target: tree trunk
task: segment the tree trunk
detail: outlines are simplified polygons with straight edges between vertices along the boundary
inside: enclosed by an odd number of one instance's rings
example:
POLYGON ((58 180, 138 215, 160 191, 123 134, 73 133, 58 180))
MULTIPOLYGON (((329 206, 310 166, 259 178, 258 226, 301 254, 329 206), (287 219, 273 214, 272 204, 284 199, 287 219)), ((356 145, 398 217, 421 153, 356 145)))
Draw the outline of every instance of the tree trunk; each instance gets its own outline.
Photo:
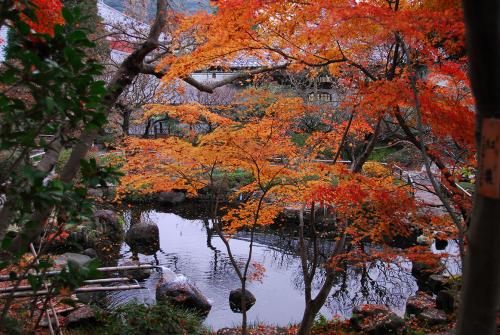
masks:
POLYGON ((376 125, 374 132, 371 137, 362 154, 352 162, 351 172, 357 173, 361 172, 362 168, 364 164, 368 159, 370 155, 373 151, 378 140, 378 137, 380 133, 381 129, 381 125, 382 119, 384 117, 380 117, 376 125))
POLYGON ((122 130, 124 135, 129 135, 130 121, 130 117, 132 112, 130 108, 125 107, 122 114, 123 119, 122 126, 122 130))
POLYGON ((301 322, 300 327, 297 333, 297 335, 309 335, 311 331, 312 325, 313 327, 315 317, 318 311, 314 311, 311 305, 311 303, 307 304, 306 304, 304 311, 303 317, 301 322))
POLYGON ((149 138, 149 133, 152 122, 152 121, 153 120, 149 119, 146 124, 146 126, 144 132, 142 136, 142 138, 146 139, 149 138))
POLYGON ((242 295, 241 302, 242 320, 242 330, 241 334, 243 335, 247 335, 248 333, 247 317, 246 298, 246 278, 245 278, 241 281, 242 295))
MULTIPOLYGON (((470 74, 477 105, 476 119, 478 151, 478 180, 473 211, 464 273, 458 324, 458 335, 485 334, 495 334, 497 329, 496 322, 500 300, 500 199, 499 170, 488 170, 490 179, 482 178, 487 166, 491 166, 490 162, 483 160, 481 154, 486 140, 483 136, 483 129, 490 123, 498 122, 500 118, 500 97, 498 93, 500 85, 500 2, 492 0, 479 2, 472 0, 464 0, 465 14, 470 62, 470 74), (497 194, 489 194, 484 191, 484 183, 493 180, 492 186, 497 194)), ((489 139, 488 144, 498 148, 500 144, 498 134, 495 138, 489 139)), ((498 165, 500 158, 497 151, 496 162, 492 163, 498 165)))

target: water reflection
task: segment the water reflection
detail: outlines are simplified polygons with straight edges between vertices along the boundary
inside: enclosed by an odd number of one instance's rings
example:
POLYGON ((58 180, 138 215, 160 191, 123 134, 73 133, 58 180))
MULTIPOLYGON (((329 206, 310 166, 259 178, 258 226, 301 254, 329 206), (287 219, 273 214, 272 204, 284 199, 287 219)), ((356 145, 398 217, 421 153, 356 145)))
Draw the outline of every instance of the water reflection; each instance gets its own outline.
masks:
MULTIPOLYGON (((224 327, 235 325, 241 323, 241 315, 232 312, 228 302, 229 292, 233 289, 238 288, 240 283, 232 267, 223 244, 216 234, 212 234, 208 220, 189 220, 172 213, 163 213, 156 210, 126 215, 126 221, 149 220, 158 225, 160 234, 160 251, 153 256, 139 255, 141 262, 151 262, 169 267, 175 272, 184 274, 193 281, 214 306, 204 322, 215 330, 224 327)), ((269 234, 257 234, 253 260, 263 265, 266 269, 262 282, 249 282, 248 289, 256 296, 257 302, 248 313, 249 322, 265 322, 270 324, 283 325, 299 321, 303 312, 304 305, 302 277, 299 258, 297 254, 297 242, 292 235, 279 235, 269 234)), ((400 314, 404 313, 404 308, 407 297, 414 293, 418 287, 410 273, 411 265, 403 262, 400 267, 381 263, 374 263, 348 270, 337 277, 337 282, 327 303, 320 312, 327 317, 338 315, 349 317, 353 306, 363 303, 375 303, 386 304, 400 314)), ((134 298, 142 303, 153 303, 155 288, 160 274, 155 273, 142 283, 150 290, 119 292, 110 294, 111 305, 119 304, 134 298)), ((243 261, 247 255, 249 243, 244 233, 229 241, 236 259, 243 261)), ((132 253, 127 245, 122 244, 120 264, 131 258, 132 253)), ((325 256, 333 246, 332 242, 322 241, 321 247, 325 256)), ((320 275, 314 286, 317 290, 322 280, 320 275)))

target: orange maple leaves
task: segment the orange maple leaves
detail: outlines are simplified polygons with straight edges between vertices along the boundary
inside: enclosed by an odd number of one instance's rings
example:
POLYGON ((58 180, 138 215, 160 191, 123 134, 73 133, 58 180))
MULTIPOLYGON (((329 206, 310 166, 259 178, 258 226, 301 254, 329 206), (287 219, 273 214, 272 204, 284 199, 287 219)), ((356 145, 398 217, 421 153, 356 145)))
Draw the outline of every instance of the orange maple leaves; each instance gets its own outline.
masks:
MULTIPOLYGON (((53 37, 54 33, 54 26, 64 24, 64 19, 62 13, 63 5, 60 0, 31 0, 35 14, 36 20, 32 20, 23 14, 22 17, 25 22, 38 34, 47 34, 53 37)), ((18 0, 16 6, 22 6, 18 0)))

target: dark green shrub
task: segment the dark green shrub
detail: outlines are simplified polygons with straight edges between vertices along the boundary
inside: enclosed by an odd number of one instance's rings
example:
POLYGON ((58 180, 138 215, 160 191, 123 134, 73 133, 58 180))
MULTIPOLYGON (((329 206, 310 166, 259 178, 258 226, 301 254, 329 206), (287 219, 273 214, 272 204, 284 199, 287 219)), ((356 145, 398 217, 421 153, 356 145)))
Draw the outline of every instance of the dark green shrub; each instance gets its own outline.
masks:
POLYGON ((191 334, 189 335, 203 334, 204 330, 200 317, 192 312, 176 308, 164 302, 158 302, 158 304, 150 306, 142 305, 134 303, 120 307, 108 314, 102 314, 98 315, 99 321, 103 324, 103 328, 100 332, 104 334, 113 335, 142 335, 165 334, 176 335, 191 334))

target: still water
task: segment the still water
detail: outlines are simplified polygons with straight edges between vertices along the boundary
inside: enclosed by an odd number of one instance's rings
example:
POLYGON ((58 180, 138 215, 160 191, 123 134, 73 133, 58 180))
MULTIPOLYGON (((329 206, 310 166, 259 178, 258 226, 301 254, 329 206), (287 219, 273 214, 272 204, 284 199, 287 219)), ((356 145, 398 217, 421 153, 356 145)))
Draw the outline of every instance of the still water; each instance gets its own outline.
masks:
MULTIPOLYGON (((158 225, 160 234, 160 251, 154 256, 139 255, 140 261, 166 266, 175 272, 187 276, 212 303, 212 308, 204 323, 214 330, 239 324, 241 320, 241 314, 232 313, 228 302, 229 292, 239 287, 240 283, 230 263, 224 244, 215 234, 207 244, 207 230, 202 220, 189 220, 172 213, 164 213, 152 210, 141 213, 141 219, 146 219, 158 225)), ((253 254, 253 260, 264 266, 265 271, 261 281, 250 282, 247 287, 256 297, 256 303, 248 313, 249 323, 263 322, 270 324, 283 326, 300 321, 304 306, 304 297, 302 293, 300 259, 293 250, 294 240, 285 241, 279 236, 271 234, 258 235, 253 254)), ((385 303, 400 315, 404 313, 406 299, 418 289, 410 273, 411 265, 403 261, 398 267, 385 264, 373 264, 362 269, 350 269, 346 275, 339 277, 337 286, 333 289, 330 299, 320 313, 329 318, 334 316, 349 317, 353 306, 365 303, 385 303)), ((151 277, 141 283, 148 289, 113 293, 109 297, 112 305, 116 305, 135 299, 139 302, 154 303, 156 287, 160 274, 155 272, 151 277)), ((243 237, 231 239, 230 243, 234 256, 243 262, 247 257, 249 242, 243 237)), ((133 255, 125 242, 121 248, 119 264, 128 260, 133 255)))

